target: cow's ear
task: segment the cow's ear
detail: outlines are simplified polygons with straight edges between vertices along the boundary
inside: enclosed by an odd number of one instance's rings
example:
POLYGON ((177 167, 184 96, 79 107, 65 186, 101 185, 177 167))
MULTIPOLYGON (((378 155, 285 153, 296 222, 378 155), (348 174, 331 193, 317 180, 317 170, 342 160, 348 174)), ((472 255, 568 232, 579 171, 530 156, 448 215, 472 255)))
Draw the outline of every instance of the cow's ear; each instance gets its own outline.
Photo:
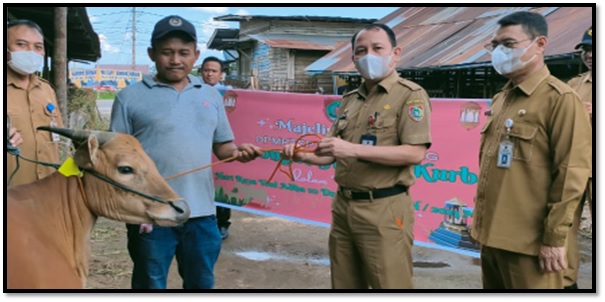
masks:
POLYGON ((74 158, 75 161, 78 166, 83 168, 92 169, 97 162, 98 151, 99 147, 99 143, 97 138, 94 134, 89 136, 86 145, 82 145, 76 152, 74 158))

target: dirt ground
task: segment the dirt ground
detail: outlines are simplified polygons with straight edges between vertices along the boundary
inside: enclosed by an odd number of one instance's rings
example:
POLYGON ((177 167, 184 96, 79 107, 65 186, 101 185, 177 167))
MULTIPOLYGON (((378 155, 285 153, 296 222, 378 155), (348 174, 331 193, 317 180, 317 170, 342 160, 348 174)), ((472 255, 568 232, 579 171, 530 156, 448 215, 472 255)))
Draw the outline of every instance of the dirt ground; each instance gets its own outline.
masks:
MULTIPOLYGON (((230 237, 224 241, 221 253, 215 269, 216 289, 330 289, 330 281, 328 259, 328 228, 308 225, 277 218, 250 214, 233 210, 232 215, 232 225, 230 229, 230 237)), ((87 288, 96 289, 129 289, 132 266, 126 247, 126 233, 124 224, 100 218, 94 230, 90 271, 87 288)), ((415 287, 419 289, 481 289, 480 269, 477 260, 467 256, 428 248, 414 247, 414 277, 415 287)), ((585 235, 580 237, 582 262, 578 284, 581 289, 593 288, 592 238, 585 235)), ((182 282, 178 274, 174 261, 169 273, 168 288, 173 289, 182 288, 182 282)))

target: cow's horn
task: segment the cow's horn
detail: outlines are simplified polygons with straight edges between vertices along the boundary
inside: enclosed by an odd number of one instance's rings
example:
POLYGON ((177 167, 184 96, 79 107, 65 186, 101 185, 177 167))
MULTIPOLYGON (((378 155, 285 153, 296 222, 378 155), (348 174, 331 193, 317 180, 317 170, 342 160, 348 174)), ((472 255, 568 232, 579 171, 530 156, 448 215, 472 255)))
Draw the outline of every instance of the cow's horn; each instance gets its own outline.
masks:
POLYGON ((71 139, 72 141, 76 141, 78 143, 82 143, 86 141, 91 134, 94 134, 97 138, 99 142, 99 145, 103 145, 111 140, 116 137, 116 133, 100 131, 82 130, 75 130, 66 128, 62 128, 45 126, 41 126, 36 129, 43 130, 55 133, 71 139))

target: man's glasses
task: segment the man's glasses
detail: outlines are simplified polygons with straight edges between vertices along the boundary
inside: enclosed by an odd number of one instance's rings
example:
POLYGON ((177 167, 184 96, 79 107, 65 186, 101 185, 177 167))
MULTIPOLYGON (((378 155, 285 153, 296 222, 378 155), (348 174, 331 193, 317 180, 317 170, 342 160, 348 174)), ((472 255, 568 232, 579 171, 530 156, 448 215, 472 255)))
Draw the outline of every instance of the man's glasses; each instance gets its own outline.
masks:
POLYGON ((494 42, 489 43, 485 45, 484 46, 484 47, 487 51, 491 53, 497 46, 502 45, 507 48, 514 48, 513 46, 519 43, 526 41, 531 40, 531 38, 527 38, 519 41, 511 40, 506 40, 500 43, 494 42))

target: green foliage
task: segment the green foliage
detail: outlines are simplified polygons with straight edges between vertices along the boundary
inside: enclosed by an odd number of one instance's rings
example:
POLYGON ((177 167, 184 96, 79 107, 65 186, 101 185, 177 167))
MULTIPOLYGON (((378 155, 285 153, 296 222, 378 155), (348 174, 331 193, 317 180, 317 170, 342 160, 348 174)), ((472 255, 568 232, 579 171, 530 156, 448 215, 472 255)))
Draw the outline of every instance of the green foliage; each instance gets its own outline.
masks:
POLYGON ((97 99, 102 100, 114 100, 117 94, 117 92, 105 91, 100 91, 99 93, 98 91, 97 99))
POLYGON ((96 100, 97 97, 95 92, 90 90, 75 87, 71 87, 68 92, 67 116, 68 118, 64 123, 67 127, 74 127, 74 125, 70 125, 69 119, 72 113, 76 112, 83 117, 84 121, 82 127, 83 129, 107 131, 108 127, 108 122, 101 117, 97 107, 96 100))

